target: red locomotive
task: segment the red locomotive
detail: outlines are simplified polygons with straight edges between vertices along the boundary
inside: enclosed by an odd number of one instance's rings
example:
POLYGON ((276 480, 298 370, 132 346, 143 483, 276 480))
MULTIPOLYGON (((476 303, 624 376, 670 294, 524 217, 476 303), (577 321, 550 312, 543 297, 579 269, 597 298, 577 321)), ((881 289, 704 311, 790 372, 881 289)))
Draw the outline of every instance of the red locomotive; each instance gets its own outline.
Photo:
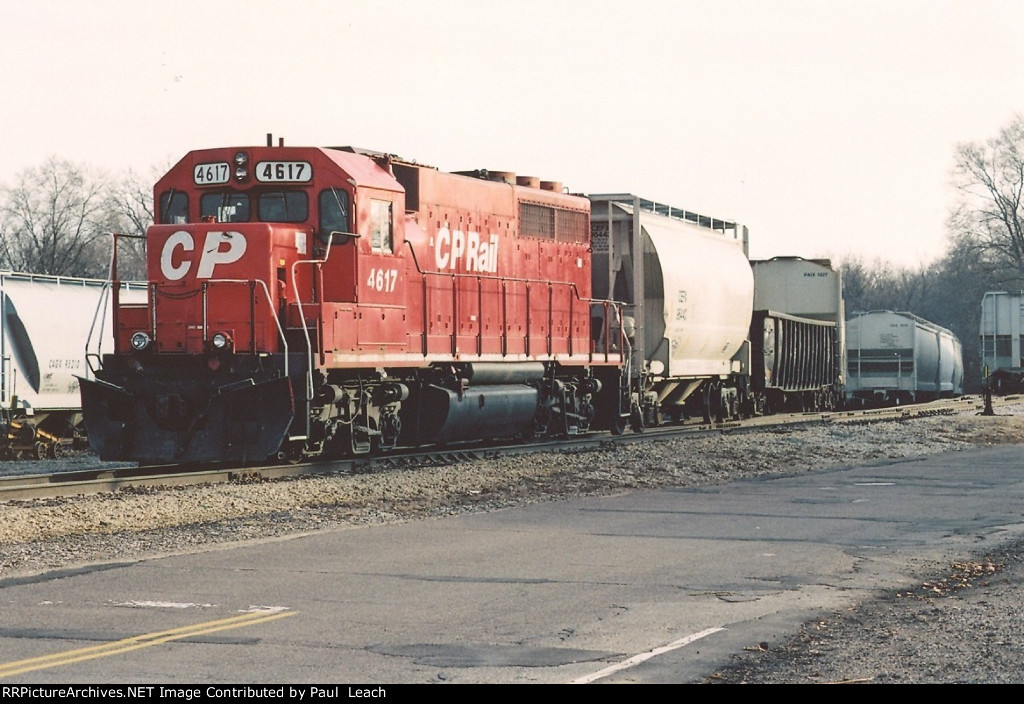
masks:
POLYGON ((203 150, 191 152, 155 184, 156 222, 147 233, 148 302, 119 304, 115 312, 116 346, 93 379, 81 379, 83 410, 90 440, 102 459, 153 463, 244 462, 367 453, 396 447, 548 432, 571 434, 589 429, 599 411, 619 432, 631 408, 628 356, 618 304, 591 298, 590 199, 562 192, 558 184, 483 172, 452 174, 383 154, 352 149, 273 146, 203 150))

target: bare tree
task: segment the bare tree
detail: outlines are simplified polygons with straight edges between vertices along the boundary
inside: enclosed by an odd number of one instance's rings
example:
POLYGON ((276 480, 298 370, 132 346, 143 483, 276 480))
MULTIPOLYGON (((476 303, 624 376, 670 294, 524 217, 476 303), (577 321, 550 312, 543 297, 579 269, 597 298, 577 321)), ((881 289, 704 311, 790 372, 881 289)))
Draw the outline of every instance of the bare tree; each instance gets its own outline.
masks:
POLYGON ((876 259, 869 265, 859 258, 853 257, 843 261, 840 266, 843 278, 845 305, 848 314, 873 310, 916 311, 928 297, 932 284, 928 269, 895 268, 887 262, 876 259))
POLYGON ((954 184, 960 192, 960 201, 950 220, 950 232, 960 247, 974 250, 978 256, 987 261, 993 270, 1010 270, 1015 277, 1024 274, 1024 214, 1022 210, 1024 191, 1024 117, 1018 115, 1012 122, 1001 130, 998 136, 983 143, 963 143, 956 147, 956 161, 953 171, 954 184))
POLYGON ((145 249, 145 236, 149 226, 154 223, 153 198, 151 186, 145 184, 135 172, 129 171, 126 175, 115 183, 110 190, 108 204, 108 221, 111 232, 116 232, 125 237, 118 239, 118 274, 121 279, 144 279, 146 274, 145 249))
POLYGON ((0 260, 3 266, 16 270, 57 275, 106 276, 106 267, 101 240, 106 230, 107 199, 103 180, 90 174, 83 168, 52 156, 42 166, 23 171, 14 186, 0 188, 0 260))

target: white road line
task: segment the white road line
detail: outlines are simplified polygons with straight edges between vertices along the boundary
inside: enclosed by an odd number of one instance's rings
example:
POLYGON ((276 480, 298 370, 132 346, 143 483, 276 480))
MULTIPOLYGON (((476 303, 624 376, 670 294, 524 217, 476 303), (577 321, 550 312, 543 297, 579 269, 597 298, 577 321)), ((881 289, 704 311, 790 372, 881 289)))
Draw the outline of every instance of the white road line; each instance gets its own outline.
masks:
POLYGON ((714 627, 685 637, 668 644, 634 656, 626 660, 589 675, 571 681, 570 684, 586 684, 611 674, 628 668, 641 663, 653 657, 682 647, 714 633, 725 630, 724 628, 714 627))
POLYGON ((142 608, 157 608, 180 609, 203 608, 211 608, 215 606, 214 604, 187 603, 155 601, 137 600, 138 601, 116 602, 110 604, 117 607, 142 608))

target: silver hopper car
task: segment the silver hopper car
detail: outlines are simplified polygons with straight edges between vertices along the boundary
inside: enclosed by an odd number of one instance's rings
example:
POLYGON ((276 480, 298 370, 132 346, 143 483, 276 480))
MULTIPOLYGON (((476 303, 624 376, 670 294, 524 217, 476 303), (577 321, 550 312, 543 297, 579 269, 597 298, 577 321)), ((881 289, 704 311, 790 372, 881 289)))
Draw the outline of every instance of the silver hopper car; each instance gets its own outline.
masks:
POLYGON ((962 394, 964 369, 960 341, 952 332, 908 312, 874 311, 855 315, 847 321, 847 352, 849 369, 847 379, 848 402, 854 405, 873 406, 923 402, 962 394))

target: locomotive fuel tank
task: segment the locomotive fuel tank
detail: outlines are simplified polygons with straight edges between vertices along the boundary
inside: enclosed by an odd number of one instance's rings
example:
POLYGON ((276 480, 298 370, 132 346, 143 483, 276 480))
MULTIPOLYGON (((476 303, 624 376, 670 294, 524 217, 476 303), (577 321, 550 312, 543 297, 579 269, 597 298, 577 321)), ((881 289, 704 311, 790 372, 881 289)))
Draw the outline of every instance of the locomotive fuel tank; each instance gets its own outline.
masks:
POLYGON ((437 385, 430 385, 423 388, 415 405, 416 409, 429 409, 429 416, 421 421, 418 426, 422 441, 441 444, 483 438, 510 437, 527 433, 537 411, 539 393, 537 388, 525 385, 488 385, 459 392, 437 385))
POLYGON ((538 363, 502 364, 486 362, 458 365, 456 371, 458 382, 455 390, 436 384, 425 385, 415 391, 406 416, 416 414, 415 418, 407 418, 408 427, 415 428, 417 443, 445 443, 483 438, 523 435, 528 434, 540 401, 539 387, 545 376, 544 364, 538 363))

